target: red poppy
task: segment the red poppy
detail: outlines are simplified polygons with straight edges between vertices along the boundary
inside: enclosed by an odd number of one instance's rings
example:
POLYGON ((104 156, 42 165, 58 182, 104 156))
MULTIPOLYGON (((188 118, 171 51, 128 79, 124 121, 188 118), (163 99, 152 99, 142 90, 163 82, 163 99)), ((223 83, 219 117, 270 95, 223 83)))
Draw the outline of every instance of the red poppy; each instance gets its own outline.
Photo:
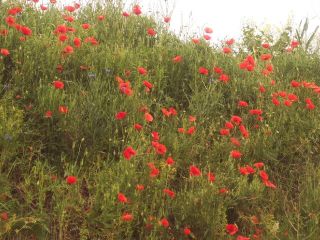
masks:
POLYGON ((230 122, 226 122, 225 124, 225 128, 229 129, 233 129, 234 127, 234 125, 230 122))
POLYGON ((164 21, 165 23, 169 23, 171 21, 171 17, 166 16, 165 18, 164 16, 164 21))
POLYGON ((235 146, 239 147, 241 145, 240 141, 236 138, 232 137, 233 138, 230 138, 231 143, 235 146))
POLYGON ((72 54, 74 51, 72 46, 66 46, 63 51, 65 54, 72 54))
POLYGON ((195 166, 196 165, 191 165, 189 169, 190 176, 200 176, 201 174, 201 173, 200 169, 195 166))
POLYGON ((230 154, 232 158, 237 159, 241 158, 242 154, 241 152, 236 150, 232 150, 230 154))
POLYGON ((263 43, 262 46, 263 48, 268 49, 270 48, 270 44, 268 43, 263 43))
POLYGON ((128 203, 128 199, 127 198, 124 194, 120 193, 118 193, 118 201, 122 203, 128 203))
POLYGON ((258 162, 253 165, 257 168, 258 168, 258 169, 263 167, 264 165, 264 163, 260 162, 258 162))
POLYGON ((148 122, 152 122, 153 121, 153 117, 150 113, 146 112, 144 115, 145 120, 148 122))
POLYGON ((231 117, 231 122, 236 123, 234 124, 238 125, 242 122, 242 118, 238 116, 235 115, 231 117))
POLYGON ((137 184, 136 186, 136 190, 139 191, 143 191, 145 187, 143 186, 145 185, 137 184))
POLYGON ((2 54, 4 56, 8 56, 10 53, 8 49, 1 48, 0 50, 0 54, 2 54))
POLYGON ((123 221, 128 222, 133 220, 133 215, 129 213, 124 213, 121 218, 123 221))
POLYGON ((135 124, 134 125, 135 130, 140 131, 142 130, 143 126, 137 123, 135 124))
POLYGON ((227 83, 229 80, 229 76, 225 74, 221 74, 219 78, 219 80, 225 83, 227 83))
POLYGON ((3 221, 7 221, 9 219, 9 215, 8 212, 2 212, 0 215, 0 219, 3 221))
POLYGON ((148 71, 144 68, 142 67, 138 67, 137 69, 139 73, 139 74, 143 75, 147 75, 148 71))
POLYGON ((188 227, 184 228, 184 235, 188 236, 189 234, 190 236, 191 232, 190 228, 186 228, 188 227))
POLYGON ((76 37, 75 37, 73 41, 74 45, 79 48, 81 45, 81 39, 76 37))
POLYGON ((213 173, 209 172, 208 171, 207 178, 208 176, 208 181, 212 183, 215 181, 215 175, 213 173))
POLYGON ((143 83, 146 88, 151 89, 153 88, 153 84, 148 81, 144 81, 143 83))
POLYGON ((239 101, 238 104, 238 106, 243 107, 248 107, 249 104, 245 101, 239 101))
POLYGON ((260 57, 262 61, 266 61, 272 59, 272 55, 268 53, 269 54, 262 54, 260 57))
POLYGON ((58 80, 57 81, 53 81, 54 87, 57 89, 63 89, 64 87, 64 83, 62 81, 58 80))
POLYGON ((150 36, 154 36, 158 33, 152 28, 148 28, 147 30, 147 34, 150 36))
POLYGON ((59 112, 65 114, 69 113, 67 112, 69 111, 67 106, 61 106, 63 105, 59 106, 59 112))
POLYGON ((29 28, 25 26, 22 26, 20 30, 22 34, 27 35, 25 36, 30 36, 32 34, 32 30, 29 28))
POLYGON ((167 219, 165 218, 163 218, 160 222, 160 223, 163 227, 168 228, 170 224, 169 223, 167 219))
POLYGON ((125 17, 129 17, 131 15, 127 12, 123 12, 122 15, 125 17))
POLYGON ((204 31, 209 34, 213 33, 213 32, 212 28, 208 27, 205 27, 204 31))
POLYGON ((238 227, 234 224, 227 224, 226 227, 226 231, 227 231, 229 235, 235 235, 238 231, 238 227))
POLYGON ((227 39, 226 43, 229 47, 230 46, 234 44, 235 40, 233 38, 228 40, 227 39))
POLYGON ((126 160, 130 160, 132 157, 136 155, 136 151, 130 146, 128 147, 123 151, 123 155, 126 160))
POLYGON ((232 53, 232 49, 228 47, 224 47, 223 50, 223 51, 225 54, 229 54, 232 53))
POLYGON ((67 184, 71 185, 76 183, 77 181, 77 177, 73 176, 67 176, 66 180, 67 184))
POLYGON ((180 63, 182 60, 182 56, 178 55, 176 56, 171 60, 175 63, 180 63))
POLYGON ((205 67, 200 67, 199 70, 198 70, 200 74, 204 75, 208 75, 209 72, 208 69, 204 68, 205 67))
POLYGON ((168 157, 166 161, 166 164, 170 166, 174 164, 175 161, 174 161, 172 157, 168 157))
POLYGON ((48 111, 50 110, 46 111, 45 116, 45 118, 51 118, 52 116, 52 111, 48 111))
POLYGON ((175 192, 169 189, 164 189, 163 192, 171 198, 174 198, 175 196, 175 192))
POLYGON ((82 28, 85 29, 89 29, 90 28, 90 24, 86 23, 84 23, 83 25, 82 23, 82 28))
POLYGON ((123 119, 127 116, 127 112, 118 112, 115 117, 117 120, 122 120, 123 119))
POLYGON ((134 5, 132 10, 134 14, 139 15, 142 13, 141 7, 138 5, 134 5))

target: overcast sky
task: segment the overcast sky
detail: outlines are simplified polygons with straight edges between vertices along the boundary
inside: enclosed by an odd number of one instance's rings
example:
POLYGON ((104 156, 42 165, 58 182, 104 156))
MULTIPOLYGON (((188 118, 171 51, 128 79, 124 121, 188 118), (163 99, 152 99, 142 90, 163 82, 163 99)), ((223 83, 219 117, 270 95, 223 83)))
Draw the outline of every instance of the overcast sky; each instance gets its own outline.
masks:
MULTIPOLYGON (((275 27, 283 27, 291 18, 296 23, 309 16, 312 28, 320 23, 320 0, 229 0, 139 0, 124 0, 127 10, 130 10, 129 6, 134 3, 138 3, 142 7, 142 11, 147 14, 153 14, 158 11, 160 15, 171 15, 172 19, 171 24, 171 29, 177 33, 184 25, 189 33, 200 33, 204 27, 211 27, 214 31, 212 36, 213 40, 227 38, 239 38, 242 25, 247 22, 254 22, 259 25, 266 24, 275 27)), ((64 4, 75 2, 89 2, 95 0, 56 0, 64 4)), ((50 0, 41 0, 45 3, 50 0)), ((268 25, 264 27, 268 30, 268 25)))

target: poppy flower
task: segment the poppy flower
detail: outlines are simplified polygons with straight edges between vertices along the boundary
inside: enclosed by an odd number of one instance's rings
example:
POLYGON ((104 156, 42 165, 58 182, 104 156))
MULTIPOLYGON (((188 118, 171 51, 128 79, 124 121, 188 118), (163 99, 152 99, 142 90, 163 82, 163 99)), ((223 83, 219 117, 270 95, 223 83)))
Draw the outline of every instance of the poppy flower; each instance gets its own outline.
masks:
POLYGON ((232 53, 232 49, 228 47, 224 47, 223 50, 223 51, 225 54, 229 54, 232 53))
POLYGON ((171 17, 166 16, 165 18, 164 16, 164 21, 165 23, 169 23, 171 21, 171 17))
POLYGON ((199 67, 198 71, 199 71, 200 74, 204 75, 208 75, 209 72, 208 69, 207 69, 203 67, 199 67))
POLYGON ((270 48, 270 44, 268 43, 263 43, 262 46, 263 48, 268 49, 270 48))
POLYGON ((266 61, 272 59, 272 55, 268 53, 269 54, 262 54, 260 57, 262 61, 266 61))
POLYGON ((85 30, 90 28, 90 24, 86 23, 84 23, 83 25, 82 23, 82 28, 85 29, 85 30))
POLYGON ((77 9, 75 7, 71 6, 65 6, 64 9, 69 12, 73 12, 77 9))
POLYGON ((105 19, 105 17, 106 16, 100 15, 96 18, 100 21, 101 21, 105 19))
POLYGON ((2 212, 0 215, 0 219, 3 221, 7 221, 9 219, 9 215, 8 212, 2 212))
POLYGON ((53 81, 53 84, 56 89, 64 89, 64 83, 62 81, 58 80, 57 81, 53 81))
POLYGON ((182 56, 178 55, 176 56, 172 59, 172 62, 176 63, 180 63, 182 60, 182 56))
POLYGON ((143 126, 137 123, 135 124, 134 125, 135 130, 140 131, 142 130, 143 126))
POLYGON ((136 190, 139 191, 143 191, 145 187, 143 186, 145 185, 137 184, 136 186, 136 190))
POLYGON ((234 224, 227 224, 226 227, 226 231, 227 231, 229 235, 235 235, 238 231, 238 227, 234 224))
POLYGON ((147 75, 148 71, 144 68, 142 67, 138 67, 137 69, 139 73, 139 74, 143 75, 147 75))
POLYGON ((175 196, 175 192, 169 189, 164 189, 163 192, 164 193, 170 197, 170 198, 174 198, 175 196))
POLYGON ((142 13, 141 7, 138 5, 134 5, 132 10, 134 14, 139 15, 142 13))
POLYGON ((152 141, 152 145, 156 151, 156 153, 160 155, 164 155, 167 151, 167 149, 165 145, 158 142, 152 141))
POLYGON ((152 28, 148 28, 147 30, 147 34, 150 36, 154 36, 158 33, 152 28))
POLYGON ((236 138, 232 137, 233 138, 230 138, 231 143, 235 146, 239 147, 241 145, 240 141, 236 138))
POLYGON ((170 224, 169 225, 169 221, 165 218, 164 218, 162 219, 161 219, 160 223, 163 227, 168 228, 170 224))
POLYGON ((241 121, 242 123, 242 118, 238 116, 234 115, 235 116, 232 116, 230 121, 236 124, 236 125, 240 125, 241 121))
POLYGON ((26 35, 27 36, 33 35, 32 34, 32 30, 29 28, 25 26, 22 26, 20 30, 22 34, 26 35))
POLYGON ((127 198, 124 194, 120 193, 118 193, 118 201, 122 203, 128 203, 128 199, 127 198))
POLYGON ((59 112, 65 114, 69 113, 67 112, 69 111, 67 106, 61 106, 63 105, 59 106, 59 112))
POLYGON ((236 150, 232 150, 230 154, 232 158, 237 159, 241 158, 242 154, 242 153, 236 150))
POLYGON ((189 169, 190 176, 200 176, 201 174, 201 173, 200 169, 195 166, 196 165, 191 165, 189 169))
POLYGON ((225 74, 221 74, 219 78, 219 80, 225 83, 227 83, 229 80, 229 76, 225 74))
POLYGON ((131 15, 127 12, 123 12, 122 15, 125 17, 129 17, 131 15))
POLYGON ((212 28, 208 27, 205 27, 204 31, 209 34, 213 33, 213 32, 212 28))
POLYGON ((253 165, 257 168, 258 168, 258 169, 263 167, 264 165, 264 163, 260 162, 258 162, 253 165))
POLYGON ((202 37, 204 37, 204 39, 208 41, 211 40, 211 36, 206 34, 202 37))
POLYGON ((45 116, 45 118, 51 118, 52 116, 52 111, 48 111, 50 110, 46 111, 45 116))
POLYGON ((298 41, 294 40, 293 40, 290 45, 292 49, 293 47, 293 49, 299 46, 300 44, 298 41))
POLYGON ((72 54, 74 51, 72 46, 66 46, 63 51, 65 54, 72 54))
POLYGON ((148 122, 152 122, 153 121, 153 117, 150 113, 146 112, 144 115, 145 120, 148 122))
POLYGON ((227 39, 226 43, 229 47, 230 46, 234 44, 235 40, 233 38, 228 40, 227 39))
POLYGON ((189 118, 189 122, 195 122, 196 121, 196 117, 195 117, 191 115, 187 118, 189 118))
POLYGON ((166 164, 170 166, 174 164, 175 161, 174 161, 172 157, 168 157, 166 161, 166 164))
POLYGON ((76 183, 77 181, 77 177, 73 176, 67 176, 66 180, 67 184, 71 185, 76 183))
POLYGON ((127 116, 127 112, 118 112, 115 117, 117 120, 122 120, 123 119, 127 116))
POLYGON ((8 49, 1 48, 0 50, 0 54, 4 56, 8 56, 10 53, 8 49))
POLYGON ((200 39, 196 38, 192 38, 192 42, 196 44, 199 44, 200 43, 200 39))
POLYGON ((208 176, 208 181, 212 183, 215 181, 215 175, 213 173, 209 172, 208 171, 207 178, 208 176))
POLYGON ((128 147, 123 151, 123 155, 126 160, 130 160, 132 157, 136 155, 136 151, 130 146, 128 147))
POLYGON ((249 104, 245 101, 239 101, 238 104, 239 107, 248 107, 249 104))
POLYGON ((151 89, 153 88, 153 84, 148 81, 144 81, 143 84, 146 88, 151 89))
POLYGON ((81 39, 77 37, 75 37, 73 41, 74 45, 79 48, 81 45, 81 39))
POLYGON ((225 136, 226 136, 230 135, 230 130, 228 129, 220 129, 220 135, 225 136))
POLYGON ((121 217, 122 220, 126 222, 129 222, 133 220, 133 215, 129 213, 124 213, 121 217))
POLYGON ((214 66, 213 71, 218 74, 222 74, 223 72, 222 68, 216 67, 215 68, 214 66))
POLYGON ((195 133, 196 129, 194 126, 190 127, 186 132, 186 134, 191 135, 195 133))

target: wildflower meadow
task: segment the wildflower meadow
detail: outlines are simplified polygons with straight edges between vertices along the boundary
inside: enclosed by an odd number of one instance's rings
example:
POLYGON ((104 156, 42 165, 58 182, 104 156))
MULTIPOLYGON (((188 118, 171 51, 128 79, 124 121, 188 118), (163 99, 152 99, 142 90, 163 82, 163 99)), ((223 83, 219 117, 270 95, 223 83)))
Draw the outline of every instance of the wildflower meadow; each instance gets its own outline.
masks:
POLYGON ((207 240, 318 240, 320 235, 320 59, 317 43, 317 29, 309 29, 307 20, 299 27, 289 26, 275 36, 252 26, 243 26, 241 39, 226 39, 220 42, 209 41, 214 34, 214 26, 207 26, 197 35, 179 36, 170 31, 171 16, 150 14, 138 3, 126 8, 121 0, 92 1, 85 5, 75 4, 62 6, 55 0, 46 4, 36 1, 8 0, 0 4, 0 240, 125 240, 145 239, 186 240, 190 239, 207 240))

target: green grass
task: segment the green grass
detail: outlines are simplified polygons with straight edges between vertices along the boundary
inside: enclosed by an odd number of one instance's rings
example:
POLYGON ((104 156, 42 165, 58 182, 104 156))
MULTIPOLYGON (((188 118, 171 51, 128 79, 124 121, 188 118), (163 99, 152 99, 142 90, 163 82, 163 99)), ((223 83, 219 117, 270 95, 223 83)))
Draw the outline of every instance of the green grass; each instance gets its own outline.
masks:
POLYGON ((286 28, 277 39, 249 26, 243 28, 242 39, 230 47, 234 52, 225 55, 222 50, 227 44, 211 46, 203 39, 197 44, 188 39, 181 40, 167 29, 166 24, 143 14, 124 17, 121 1, 83 6, 72 14, 51 5, 47 11, 35 10, 35 5, 14 1, 9 1, 0 5, 0 34, 7 30, 7 34, 0 35, 0 48, 9 50, 10 55, 0 53, 0 239, 7 239, 242 239, 241 235, 250 239, 317 239, 320 232, 319 173, 320 147, 319 54, 310 48, 312 40, 292 28, 286 28), (14 16, 16 23, 31 28, 32 36, 24 36, 17 25, 7 26, 8 10, 19 6, 23 11, 14 16), (242 70, 239 66, 251 54, 255 63, 253 71, 242 70), (60 25, 74 28, 76 32, 54 33, 60 25), (227 82, 220 81, 221 74, 214 71, 214 67, 220 67, 229 78, 227 82), (235 224, 239 230, 231 236, 226 229, 227 224, 235 224), (129 161, 123 153, 127 147, 132 147, 133 151, 129 161), (201 176, 192 176, 190 166, 197 166, 201 176), (64 82, 64 89, 54 88, 53 80, 64 82), (287 52, 292 41, 300 40, 300 45, 287 52), (232 129, 220 132, 230 120, 234 124, 232 129), (73 184, 68 184, 67 176, 75 176, 78 181, 73 184), (261 54, 272 54, 271 60, 261 61, 261 54), (115 119, 118 112, 127 112, 125 119, 115 119), (154 37, 147 34, 147 28, 154 28, 157 33, 154 37), (74 46, 74 37, 82 39, 81 47, 74 46), (208 75, 199 74, 199 67, 208 68, 208 75), (73 46, 73 53, 63 53, 66 46, 73 46), (233 116, 241 116, 242 123, 237 126, 233 116), (243 155, 239 158, 231 157, 234 149, 243 155), (64 21, 64 15, 75 17, 73 22, 64 21), (138 67, 147 69, 147 75, 139 74, 138 67), (118 193, 125 194, 124 202, 119 202, 118 193), (64 42, 59 41, 59 35, 66 35, 68 39, 64 42), (179 63, 171 60, 178 55, 183 58, 179 63), (144 80, 153 84, 150 90, 145 87, 144 80), (62 106, 69 108, 67 114, 58 110, 62 106), (82 23, 90 23, 90 29, 82 29, 82 23), (147 121, 145 113, 153 115, 153 121, 147 121), (239 106, 239 101, 247 101, 248 107, 239 106), (168 228, 161 224, 163 218, 169 222, 168 228), (261 73, 272 63, 272 71, 261 73), (266 41, 271 45, 269 49, 261 47, 266 41), (260 169, 253 164, 259 162, 265 163, 260 169), (140 131, 134 128, 135 123, 143 126, 140 131), (170 156, 175 161, 171 165, 166 161, 170 156), (298 81, 298 87, 292 87, 292 80, 298 81), (123 94, 129 89, 133 90, 130 96, 123 94), (231 138, 236 138, 241 144, 232 143, 231 138), (186 227, 192 231, 189 235, 184 234, 186 227), (216 177, 209 181, 208 172, 216 177), (279 106, 274 105, 275 98, 280 102, 279 106), (51 111, 52 117, 46 117, 47 111, 51 111), (90 43, 93 37, 99 44, 90 43))

